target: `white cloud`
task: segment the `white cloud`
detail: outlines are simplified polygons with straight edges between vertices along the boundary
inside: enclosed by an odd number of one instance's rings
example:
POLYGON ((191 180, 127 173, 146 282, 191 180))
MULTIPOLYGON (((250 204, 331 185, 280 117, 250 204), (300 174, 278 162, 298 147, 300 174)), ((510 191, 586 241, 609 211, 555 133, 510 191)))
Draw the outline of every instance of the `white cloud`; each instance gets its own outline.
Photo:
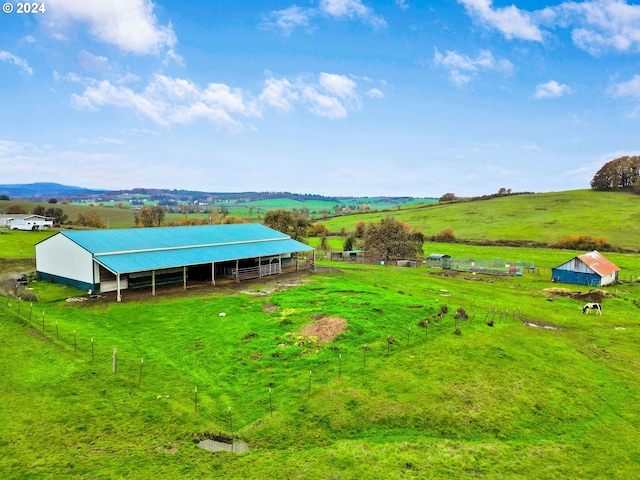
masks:
POLYGON ((33 75, 33 70, 29 65, 27 61, 9 52, 5 51, 0 51, 0 61, 10 63, 20 67, 23 71, 29 75, 33 75))
POLYGON ((314 86, 306 86, 302 92, 302 99, 308 106, 309 111, 317 115, 333 119, 338 119, 347 117, 348 114, 346 109, 338 98, 329 96, 318 92, 314 86))
POLYGON ((288 111, 293 109, 295 102, 303 105, 313 114, 333 119, 347 118, 349 109, 360 107, 360 99, 357 89, 357 83, 347 76, 322 72, 316 81, 307 76, 300 76, 293 80, 285 79, 269 78, 265 81, 265 85, 259 99, 264 105, 281 110, 288 111))
POLYGON ((370 90, 366 92, 366 95, 371 98, 384 98, 384 93, 380 90, 376 88, 371 88, 370 90))
POLYGON ((400 9, 405 10, 409 8, 409 6, 407 5, 405 0, 395 0, 395 3, 400 9))
POLYGON ((513 64, 505 59, 496 59, 490 51, 486 50, 481 50, 476 58, 472 58, 454 51, 447 51, 446 55, 442 55, 436 48, 433 60, 434 64, 448 70, 452 80, 456 85, 461 86, 469 82, 477 72, 484 71, 500 71, 506 73, 510 73, 513 69, 513 64))
POLYGON ((322 16, 337 19, 342 19, 344 18, 368 24, 375 28, 381 28, 387 25, 383 17, 376 14, 373 9, 363 4, 361 0, 320 0, 318 7, 312 8, 305 8, 294 5, 281 10, 275 10, 263 15, 262 28, 280 30, 287 36, 291 34, 293 30, 299 27, 303 27, 312 31, 311 20, 322 16))
POLYGON ((358 98, 355 92, 356 84, 353 80, 343 75, 330 74, 322 72, 319 79, 319 83, 327 92, 335 95, 341 98, 347 99, 350 98, 358 98))
POLYGON ((611 91, 614 97, 629 97, 636 98, 640 99, 640 75, 635 75, 632 79, 625 82, 618 83, 612 87, 611 91))
POLYGON ((556 80, 552 80, 546 83, 537 85, 535 91, 534 98, 539 99, 556 98, 572 93, 572 89, 568 85, 560 84, 556 80))
POLYGON ((176 36, 171 25, 160 25, 153 12, 154 4, 149 0, 96 0, 88 1, 66 0, 49 0, 48 5, 47 20, 55 35, 61 35, 60 30, 66 28, 70 22, 80 22, 88 25, 90 34, 99 40, 108 44, 114 45, 124 51, 139 54, 158 54, 164 51, 172 53, 177 41, 176 36))
POLYGON ((386 26, 386 21, 381 17, 375 14, 371 8, 364 5, 361 0, 320 0, 319 8, 324 13, 337 18, 341 18, 346 17, 352 19, 356 19, 369 24, 377 28, 386 26))
POLYGON ((566 2, 554 7, 549 7, 540 12, 541 20, 552 26, 572 28, 571 34, 574 43, 577 47, 595 55, 600 54, 608 50, 625 51, 640 51, 640 5, 629 5, 626 0, 594 0, 582 2, 566 2))
POLYGON ((533 11, 519 9, 513 5, 501 8, 493 7, 492 0, 457 0, 466 7, 468 14, 479 22, 502 33, 508 40, 513 38, 534 41, 542 41, 545 35, 541 27, 570 29, 572 40, 575 46, 593 55, 598 55, 610 50, 640 52, 640 5, 631 5, 625 0, 608 0, 566 1, 558 5, 533 11))
POLYGON ((308 27, 311 19, 316 13, 315 9, 304 8, 293 5, 282 10, 272 11, 264 15, 262 25, 263 28, 270 29, 280 29, 285 35, 289 36, 296 27, 308 27))
MULTIPOLYGON (((323 72, 316 77, 299 76, 294 79, 269 77, 265 81, 262 91, 255 97, 249 93, 220 83, 211 83, 203 88, 187 79, 174 78, 158 74, 141 90, 137 91, 132 88, 108 80, 98 81, 73 74, 61 75, 56 72, 53 77, 57 80, 85 84, 83 93, 72 95, 72 105, 79 109, 96 111, 103 107, 113 107, 131 111, 140 117, 162 126, 177 124, 187 124, 202 119, 208 120, 218 127, 234 131, 243 128, 242 118, 261 117, 264 109, 271 108, 283 111, 291 111, 299 104, 315 115, 333 119, 346 118, 350 110, 360 108, 360 95, 355 81, 347 76, 323 72)), ((382 98, 382 92, 373 88, 366 95, 382 98)))
POLYGON ((86 77, 82 77, 72 72, 65 75, 61 74, 56 71, 53 72, 53 77, 55 81, 64 81, 74 83, 88 84, 97 83, 96 81, 91 78, 86 77))
POLYGON ((508 40, 514 38, 519 39, 537 41, 542 41, 542 32, 538 26, 534 23, 529 13, 512 5, 508 7, 498 8, 492 8, 492 0, 458 0, 458 2, 464 5, 469 15, 473 17, 482 23, 499 30, 508 40))
POLYGON ((133 111, 137 115, 160 125, 185 124, 204 118, 221 128, 236 130, 242 127, 239 116, 248 117, 261 115, 254 101, 242 91, 223 84, 212 83, 202 89, 189 80, 172 78, 157 74, 141 92, 135 92, 127 87, 115 85, 106 80, 88 86, 81 95, 74 94, 71 101, 77 108, 95 110, 104 106, 112 106, 133 111))
POLYGON ((287 79, 280 79, 270 78, 265 81, 265 86, 259 97, 260 101, 269 106, 280 110, 289 111, 292 109, 292 102, 297 100, 299 96, 295 86, 287 79))

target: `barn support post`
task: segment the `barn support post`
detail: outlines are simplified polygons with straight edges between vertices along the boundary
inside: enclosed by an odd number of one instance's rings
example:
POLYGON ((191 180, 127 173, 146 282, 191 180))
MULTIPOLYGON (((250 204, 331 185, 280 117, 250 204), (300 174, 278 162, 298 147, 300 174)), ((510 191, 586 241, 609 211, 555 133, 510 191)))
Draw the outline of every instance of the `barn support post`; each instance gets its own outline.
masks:
POLYGON ((152 270, 152 295, 154 296, 156 295, 156 291, 155 274, 155 270, 152 270))
POLYGON ((263 274, 262 276, 262 257, 258 257, 258 264, 259 268, 258 270, 259 274, 259 278, 262 278, 263 274))
POLYGON ((183 290, 186 290, 187 286, 187 267, 185 266, 183 266, 183 290))
POLYGON ((118 273, 116 277, 117 283, 117 302, 121 302, 121 282, 120 273, 118 273))
POLYGON ((211 278, 212 278, 211 282, 214 287, 215 285, 215 264, 216 263, 212 262, 211 267, 211 278))
POLYGON ((236 282, 239 282, 239 259, 236 259, 236 266, 235 270, 236 276, 236 282))

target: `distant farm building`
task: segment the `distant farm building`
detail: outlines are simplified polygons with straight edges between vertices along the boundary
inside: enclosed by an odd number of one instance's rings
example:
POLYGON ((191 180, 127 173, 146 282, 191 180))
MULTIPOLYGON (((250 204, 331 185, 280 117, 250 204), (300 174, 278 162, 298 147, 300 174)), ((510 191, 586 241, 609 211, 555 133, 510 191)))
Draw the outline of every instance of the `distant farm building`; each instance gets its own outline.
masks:
POLYGON ((428 266, 432 267, 450 269, 452 264, 453 260, 451 256, 446 254, 434 254, 428 254, 426 261, 428 266))
POLYGON ((331 260, 335 261, 356 262, 361 261, 364 254, 364 250, 351 250, 349 251, 335 252, 331 252, 331 260))
POLYGON ((566 262, 552 269, 552 279, 554 282, 567 283, 592 286, 605 286, 613 283, 617 281, 620 268, 615 265, 597 251, 591 252, 577 256, 566 262))
POLYGON ((288 271, 311 268, 315 263, 315 250, 284 234, 259 224, 231 224, 207 226, 147 228, 77 231, 63 231, 36 244, 36 270, 40 279, 98 293, 115 292, 119 301, 123 290, 150 287, 153 295, 158 284, 181 283, 186 290, 188 280, 215 283, 216 279, 226 278, 238 281, 283 273, 288 271))
POLYGON ((13 230, 24 230, 37 231, 53 227, 53 221, 46 217, 34 214, 2 214, 0 217, 0 227, 7 228, 13 230))

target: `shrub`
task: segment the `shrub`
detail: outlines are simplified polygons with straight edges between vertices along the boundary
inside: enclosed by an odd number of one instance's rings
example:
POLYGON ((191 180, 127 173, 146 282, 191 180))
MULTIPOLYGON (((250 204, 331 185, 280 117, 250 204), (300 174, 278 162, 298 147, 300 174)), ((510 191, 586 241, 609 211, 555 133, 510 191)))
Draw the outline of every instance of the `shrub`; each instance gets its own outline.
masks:
POLYGON ((558 240, 554 246, 557 248, 579 250, 601 250, 605 251, 611 249, 611 245, 608 239, 601 237, 592 238, 590 235, 582 234, 584 235, 567 235, 558 240))
POLYGON ((449 202, 456 201, 457 199, 456 195, 453 193, 446 193, 439 198, 439 202, 449 202))
POLYGON ((458 308, 454 318, 458 320, 467 320, 468 318, 468 316, 466 312, 463 308, 458 308))
POLYGON ((455 242, 456 238, 451 227, 446 227, 431 237, 432 241, 443 243, 451 242, 455 242))
POLYGON ((308 230, 308 235, 312 237, 318 237, 323 235, 329 235, 330 231, 328 227, 324 224, 319 222, 317 222, 312 224, 308 230))

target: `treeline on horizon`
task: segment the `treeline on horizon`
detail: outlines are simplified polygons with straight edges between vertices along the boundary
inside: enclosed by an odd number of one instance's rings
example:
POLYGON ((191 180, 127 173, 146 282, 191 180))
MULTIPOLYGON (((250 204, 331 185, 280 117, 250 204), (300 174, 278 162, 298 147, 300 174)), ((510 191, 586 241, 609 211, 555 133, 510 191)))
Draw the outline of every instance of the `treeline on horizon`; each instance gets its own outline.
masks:
MULTIPOLYGON (((50 197, 59 197, 71 201, 90 201, 94 202, 123 200, 124 196, 145 196, 154 201, 165 204, 173 204, 179 202, 192 202, 196 201, 213 203, 224 201, 258 202, 263 200, 286 199, 302 202, 319 201, 335 203, 340 203, 365 199, 370 203, 384 202, 389 203, 403 203, 412 201, 417 197, 407 196, 326 196, 318 194, 266 191, 268 192, 208 192, 188 190, 148 188, 136 188, 128 190, 91 190, 79 187, 73 187, 52 183, 36 183, 32 184, 0 185, 0 200, 18 200, 38 202, 50 197)), ((437 197, 419 197, 436 201, 437 197)))

